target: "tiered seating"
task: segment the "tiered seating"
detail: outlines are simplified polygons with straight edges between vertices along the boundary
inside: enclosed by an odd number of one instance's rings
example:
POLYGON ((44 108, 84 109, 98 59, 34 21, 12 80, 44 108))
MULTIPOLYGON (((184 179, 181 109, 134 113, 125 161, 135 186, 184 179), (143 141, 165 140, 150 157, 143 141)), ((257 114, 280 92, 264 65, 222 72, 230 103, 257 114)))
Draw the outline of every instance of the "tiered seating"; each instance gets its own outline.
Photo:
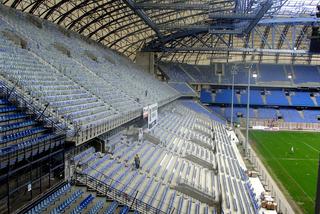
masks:
POLYGON ((225 121, 219 117, 215 114, 211 112, 206 109, 201 105, 198 104, 198 103, 191 101, 186 101, 182 102, 183 105, 198 113, 208 116, 211 119, 217 121, 223 124, 225 124, 225 121))
POLYGON ((194 79, 196 79, 198 81, 205 82, 209 83, 210 82, 210 78, 207 78, 207 76, 211 76, 212 78, 214 76, 214 72, 209 67, 206 71, 206 73, 201 69, 199 67, 197 68, 192 65, 186 64, 181 64, 180 66, 194 79))
MULTIPOLYGON (((250 90, 250 104, 253 105, 262 105, 264 104, 262 99, 260 90, 256 90, 252 89, 254 90, 250 90)), ((245 91, 241 91, 241 95, 240 102, 242 104, 247 104, 247 97, 248 95, 247 90, 243 90, 245 91)))
MULTIPOLYGON (((215 103, 230 103, 232 102, 232 90, 228 89, 220 89, 216 91, 215 103)), ((233 94, 234 98, 233 99, 234 99, 234 103, 238 103, 237 98, 235 94, 233 94)))
POLYGON ((275 118, 277 117, 277 113, 275 109, 271 108, 259 108, 258 111, 259 113, 258 114, 260 119, 266 119, 275 118))
POLYGON ((82 130, 105 124, 117 118, 134 118, 140 115, 143 106, 154 103, 161 105, 178 97, 178 93, 166 84, 158 81, 153 77, 145 72, 141 72, 138 68, 126 59, 97 45, 87 43, 72 34, 69 38, 54 26, 44 22, 42 30, 30 23, 23 15, 15 16, 4 11, 0 21, 3 29, 7 29, 18 36, 25 38, 28 46, 28 50, 22 49, 2 37, 0 39, 1 46, 6 48, 0 49, 1 74, 18 85, 36 99, 40 100, 44 104, 49 103, 49 109, 56 112, 71 124, 81 125, 82 130), (96 59, 90 58, 86 52, 91 52, 96 59))
POLYGON ((247 181, 242 173, 243 169, 240 165, 238 160, 240 156, 239 152, 236 148, 235 149, 236 145, 232 144, 224 127, 218 124, 214 127, 217 145, 217 157, 219 168, 219 173, 218 186, 221 186, 221 191, 223 198, 223 206, 225 210, 230 210, 231 213, 256 213, 254 210, 247 191, 246 192, 245 186, 247 181))
POLYGON ((7 166, 7 164, 14 164, 25 159, 61 145, 64 143, 62 139, 60 139, 60 134, 54 133, 52 129, 48 128, 45 128, 43 123, 36 121, 34 116, 26 113, 26 109, 21 109, 15 106, 5 99, 0 99, 0 151, 1 163, 0 168, 7 166), (12 159, 6 159, 7 155, 20 154, 23 150, 24 154, 16 157, 12 159))
POLYGON ((297 110, 293 109, 280 109, 281 114, 286 122, 304 122, 304 120, 298 112, 297 110))
POLYGON ((266 96, 266 101, 267 105, 271 105, 284 106, 288 106, 289 104, 289 103, 286 97, 284 92, 279 90, 270 90, 266 96))
POLYGON ((203 104, 209 103, 209 104, 213 102, 213 99, 211 90, 203 89, 201 89, 200 94, 200 99, 201 103, 205 103, 203 104))
POLYGON ((264 64, 260 64, 258 65, 259 73, 259 81, 260 83, 273 84, 273 83, 280 84, 287 83, 288 79, 284 71, 283 66, 283 65, 264 64))
POLYGON ((195 67, 191 66, 188 66, 189 70, 188 71, 192 73, 194 73, 193 70, 195 70, 199 69, 200 73, 196 73, 193 75, 195 79, 199 79, 203 82, 210 82, 208 83, 214 82, 218 82, 218 77, 215 73, 215 68, 213 66, 209 67, 205 65, 199 65, 195 67), (199 74, 200 74, 200 76, 196 75, 199 74))
POLYGON ((313 101, 311 100, 310 95, 308 92, 293 92, 289 95, 291 96, 292 104, 294 106, 308 106, 313 107, 314 105, 313 101))
POLYGON ((81 123, 86 124, 95 122, 96 124, 101 118, 105 119, 115 114, 116 112, 89 92, 56 70, 47 65, 42 63, 28 52, 24 50, 19 50, 15 51, 12 48, 12 52, 0 52, 0 59, 2 62, 0 66, 1 72, 5 77, 14 81, 19 80, 19 85, 29 91, 33 97, 40 100, 44 103, 49 103, 49 105, 56 109, 60 115, 71 120, 75 123, 81 123), (19 61, 16 60, 18 56, 19 61))
MULTIPOLYGON (((298 110, 294 109, 282 108, 278 109, 279 113, 278 114, 277 109, 270 107, 271 108, 262 107, 258 107, 260 108, 256 108, 257 114, 254 113, 254 108, 249 108, 250 114, 250 118, 266 120, 274 120, 279 118, 277 117, 282 117, 285 122, 306 123, 317 123, 319 122, 318 118, 320 118, 320 111, 318 110, 311 110, 305 109, 300 111, 301 113, 299 114, 298 110)), ((231 119, 231 107, 224 107, 212 106, 211 109, 224 117, 229 120, 231 119)), ((233 116, 234 122, 239 122, 239 118, 238 115, 241 114, 245 117, 246 117, 246 108, 240 107, 234 107, 234 114, 233 116)))
MULTIPOLYGON (((247 109, 244 107, 234 107, 233 114, 234 112, 233 118, 234 116, 234 119, 238 117, 242 117, 245 118, 247 114, 247 109)), ((230 118, 231 112, 231 107, 227 107, 226 109, 225 107, 225 116, 228 118, 230 118)), ((251 109, 250 107, 249 112, 249 117, 255 117, 252 107, 251 109)))
MULTIPOLYGON (((120 112, 126 113, 130 111, 138 110, 142 106, 131 97, 126 94, 110 83, 105 81, 104 79, 100 77, 89 69, 90 67, 85 66, 79 62, 74 60, 75 59, 67 58, 60 54, 53 51, 49 52, 43 51, 42 55, 46 57, 50 63, 58 68, 63 66, 63 73, 85 88, 92 93, 97 96, 107 104, 109 108, 113 107, 112 108, 120 112)), ((91 66, 96 70, 99 65, 100 69, 104 69, 102 65, 98 64, 96 67, 92 62, 91 66)), ((80 61, 85 62, 89 60, 85 58, 80 61)))
MULTIPOLYGON (((190 182, 200 186, 198 182, 200 182, 200 177, 207 180, 206 187, 208 192, 210 189, 210 174, 208 170, 203 169, 189 161, 180 159, 180 158, 148 143, 145 141, 143 145, 129 146, 119 144, 113 152, 113 156, 104 156, 102 159, 92 162, 84 172, 98 179, 102 179, 105 183, 109 183, 113 187, 125 192, 132 196, 139 190, 137 198, 154 207, 162 208, 163 211, 169 209, 169 196, 174 194, 175 190, 170 189, 169 185, 175 185, 179 178, 184 178, 186 182, 190 182), (132 170, 130 166, 136 153, 139 153, 141 162, 141 168, 142 174, 132 170)), ((206 205, 201 204, 201 208, 206 205)), ((177 197, 177 200, 183 197, 177 197)), ((196 203, 200 205, 200 201, 196 203)))
POLYGON ((316 83, 316 84, 320 82, 320 74, 318 68, 315 66, 299 65, 295 65, 297 66, 292 66, 294 73, 295 79, 294 77, 294 82, 297 84, 316 83))
POLYGON ((169 82, 168 84, 173 88, 180 92, 182 95, 187 96, 196 96, 196 94, 194 90, 186 83, 182 82, 169 82))
POLYGON ((319 123, 320 121, 320 110, 303 110, 304 116, 304 122, 311 123, 319 123))
MULTIPOLYGON (((253 64, 253 70, 257 73, 258 77, 256 78, 251 77, 250 81, 252 85, 269 86, 267 85, 288 86, 293 84, 298 86, 301 85, 319 86, 320 79, 320 75, 318 66, 304 65, 292 65, 292 66, 276 64, 253 64), (287 77, 290 72, 294 77, 293 82, 287 77)), ((161 65, 168 76, 174 81, 191 82, 187 74, 180 70, 182 66, 193 79, 192 83, 205 83, 229 85, 232 84, 232 70, 234 65, 229 63, 227 64, 219 64, 219 66, 223 71, 220 75, 215 70, 216 64, 206 65, 173 64, 169 62, 163 62, 161 65)), ((237 85, 246 85, 248 82, 248 64, 237 64, 237 71, 234 76, 236 86, 237 85)))
MULTIPOLYGON (((236 148, 230 141, 224 127, 203 116, 189 107, 190 103, 185 106, 185 101, 171 103, 159 112, 159 120, 157 125, 148 133, 161 140, 161 144, 155 144, 145 140, 140 144, 129 139, 121 143, 119 136, 109 139, 112 154, 103 156, 87 163, 83 172, 110 185, 115 188, 133 197, 138 189, 137 198, 163 211, 169 211, 175 208, 175 213, 210 213, 215 212, 215 208, 198 198, 193 197, 192 191, 201 191, 203 195, 210 195, 217 199, 218 193, 224 190, 223 197, 223 212, 240 213, 253 213, 253 207, 248 196, 241 168, 237 160, 238 156, 236 148), (132 165, 135 154, 139 154, 142 168, 134 171, 132 165), (213 128, 217 140, 215 144, 212 139, 213 135, 213 128), (215 146, 218 156, 213 155, 212 150, 215 146), (215 174, 213 169, 219 169, 220 174, 215 174), (183 190, 183 186, 188 188, 189 192, 183 190)), ((86 159, 90 160, 92 155, 87 155, 93 150, 89 148, 75 158, 84 163, 86 159)), ((117 203, 113 202, 114 207, 117 207, 117 203)))
POLYGON ((164 63, 160 62, 159 66, 162 70, 163 71, 169 76, 170 80, 170 81, 181 82, 192 82, 192 79, 179 67, 181 66, 171 63, 164 63))
MULTIPOLYGON (((128 206, 121 204, 117 201, 108 199, 108 198, 96 196, 94 193, 89 193, 83 188, 79 188, 75 186, 71 186, 70 183, 66 183, 58 189, 49 195, 42 199, 34 206, 25 213, 28 214, 34 214, 47 213, 54 214, 65 213, 76 214, 80 213, 97 214, 107 213, 112 214, 116 212, 125 214, 131 211, 128 206)), ((140 214, 136 211, 130 213, 140 214)))

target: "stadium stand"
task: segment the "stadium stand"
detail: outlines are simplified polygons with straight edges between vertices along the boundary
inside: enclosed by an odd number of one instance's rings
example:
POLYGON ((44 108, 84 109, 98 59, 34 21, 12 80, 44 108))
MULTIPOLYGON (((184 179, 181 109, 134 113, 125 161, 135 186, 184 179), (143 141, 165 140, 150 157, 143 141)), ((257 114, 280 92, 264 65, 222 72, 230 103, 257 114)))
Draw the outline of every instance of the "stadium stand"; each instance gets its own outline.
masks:
POLYGON ((206 109, 191 101, 179 101, 168 105, 160 111, 158 124, 145 134, 152 135, 160 141, 148 140, 139 143, 122 135, 109 139, 110 144, 115 146, 111 153, 98 158, 91 147, 73 158, 81 165, 81 170, 92 177, 100 180, 132 196, 137 192, 138 186, 142 185, 137 195, 138 199, 165 212, 170 212, 172 206, 176 208, 176 213, 215 213, 219 192, 223 193, 223 211, 229 210, 233 213, 254 213, 255 208, 251 205, 249 194, 245 188, 247 182, 241 174, 243 170, 237 161, 236 152, 225 132, 225 128, 218 122, 212 121, 202 114, 206 109), (131 164, 136 153, 141 157, 141 167, 140 171, 133 170, 131 164), (212 153, 212 148, 217 149, 217 154, 212 153), (237 193, 237 197, 232 196, 233 190, 237 193), (216 141, 212 141, 214 132, 216 141), (218 175, 215 171, 219 170, 218 175))
POLYGON ((97 194, 88 192, 86 188, 74 186, 69 183, 65 183, 59 188, 55 191, 46 197, 28 211, 26 214, 48 213, 52 214, 63 213, 69 213, 73 214, 82 213, 94 214, 103 213, 129 213, 129 211, 132 213, 137 213, 137 211, 130 210, 129 207, 119 203, 119 202, 108 199, 97 194))
POLYGON ((170 81, 179 82, 192 82, 192 78, 186 74, 184 70, 180 67, 182 66, 171 64, 173 63, 168 64, 160 63, 159 66, 160 69, 169 77, 170 81))
MULTIPOLYGON (((70 1, 52 2, 53 6, 40 16, 43 20, 31 16, 44 1, 33 2, 20 12, 0 5, 0 193, 0 213, 52 214, 67 213, 110 214, 114 213, 189 214, 272 214, 286 210, 286 214, 291 213, 275 193, 266 206, 258 194, 270 190, 262 185, 267 173, 261 173, 260 177, 246 164, 258 157, 248 155, 242 133, 227 123, 232 118, 240 126, 247 114, 253 122, 261 120, 272 124, 279 121, 285 123, 320 123, 319 96, 320 69, 318 65, 265 64, 262 59, 266 41, 261 42, 259 51, 254 47, 241 46, 242 62, 249 61, 245 59, 248 52, 258 52, 259 64, 252 54, 253 64, 235 63, 240 55, 232 53, 233 45, 230 36, 227 47, 227 63, 212 62, 214 57, 220 58, 213 50, 207 66, 199 63, 202 59, 195 57, 195 64, 165 62, 169 53, 164 52, 169 46, 152 50, 153 45, 158 46, 157 37, 164 39, 160 43, 173 38, 168 29, 166 34, 158 35, 157 23, 150 19, 144 9, 155 5, 136 6, 137 2, 100 1, 82 1, 64 14, 55 10, 70 1), (118 25, 118 19, 111 17, 108 23, 100 26, 94 25, 107 17, 98 13, 114 7, 130 19, 129 11, 138 12, 138 18, 127 21, 123 27, 105 31, 107 26, 118 25), (145 33, 144 40, 136 41, 131 45, 122 45, 121 40, 131 40, 130 35, 131 22, 136 23, 143 22, 145 26, 138 30, 145 33), (148 56, 148 69, 143 69, 136 64, 148 56), (85 16, 96 17, 90 23, 79 23, 85 16), (89 7, 95 5, 90 12, 79 11, 84 5, 89 7), (114 32, 128 30, 128 38, 114 32), (75 11, 81 15, 76 19, 69 19, 75 11), (139 53, 129 52, 139 43, 139 53), (249 113, 246 109, 248 93, 250 97, 249 113), (251 67, 256 77, 247 75, 251 67), (106 41, 107 35, 113 35, 112 41, 106 41), (233 97, 234 105, 233 114, 230 105, 233 97), (88 31, 88 26, 95 28, 95 32, 88 31), (234 93, 230 88, 233 83, 235 87, 234 93), (46 20, 56 22, 60 27, 46 20), (74 32, 85 34, 86 38, 74 32), (115 51, 121 50, 126 56, 115 51), (120 7, 129 9, 123 12, 120 7), (247 86, 249 77, 251 86, 247 86), (110 3, 110 8, 103 8, 110 3)), ((268 9, 274 4, 270 0, 255 6, 268 9)), ((290 51, 293 64, 297 53, 303 52, 295 47, 290 51)), ((219 35, 215 45, 210 48, 227 42, 219 35)), ((205 45, 210 40, 204 41, 194 33, 194 37, 205 45)), ((177 31, 177 36, 184 40, 183 31, 177 31)), ((178 54, 177 61, 185 62, 185 58, 178 54)), ((14 8, 22 1, 14 1, 10 7, 14 8)), ((262 15, 253 19, 260 22, 262 15)), ((233 20, 229 23, 245 24, 233 20)), ((245 34, 257 32, 250 29, 245 34)), ((279 53, 270 51, 279 58, 279 53)), ((268 34, 268 26, 263 34, 268 34)), ((200 6, 196 4, 188 7, 200 6)))
MULTIPOLYGON (((171 88, 166 84, 158 81, 150 75, 140 70, 128 60, 114 53, 97 46, 89 45, 83 40, 74 36, 68 37, 51 24, 47 23, 40 29, 25 19, 23 14, 15 16, 2 7, 1 27, 10 31, 15 37, 26 39, 28 50, 21 48, 0 34, 0 42, 3 47, 1 51, 1 74, 8 80, 16 84, 33 97, 40 100, 44 104, 49 103, 50 109, 57 112, 62 118, 69 122, 71 129, 84 131, 99 126, 111 126, 107 123, 111 121, 114 126, 138 117, 144 106, 157 102, 160 106, 180 96, 178 92, 171 88), (88 51, 94 54, 96 61, 84 54, 88 51), (115 64, 111 63, 105 56, 111 56, 115 64)), ((95 137, 98 133, 94 131, 90 138, 95 137)), ((89 140, 88 136, 86 136, 82 141, 89 140)))
POLYGON ((259 80, 260 84, 263 82, 267 84, 282 84, 288 81, 288 78, 284 71, 283 66, 283 65, 264 64, 261 64, 257 65, 259 73, 259 80), (270 75, 270 72, 272 72, 272 75, 270 75))
MULTIPOLYGON (((320 79, 320 75, 318 66, 304 65, 295 65, 289 66, 278 64, 264 64, 253 64, 253 68, 257 73, 257 79, 252 77, 250 81, 252 85, 263 86, 311 86, 319 86, 320 79), (288 74, 293 75, 293 83, 288 78, 288 74)), ((215 64, 209 65, 203 65, 171 64, 170 67, 165 62, 161 62, 160 67, 163 67, 163 71, 167 73, 168 76, 176 81, 183 81, 193 83, 209 83, 213 85, 221 84, 224 85, 228 85, 232 84, 232 72, 233 64, 222 64, 221 73, 215 71, 215 64), (182 67, 186 69, 188 74, 192 75, 192 79, 188 78, 186 72, 178 72, 181 76, 178 78, 171 76, 174 72, 169 69, 176 69, 176 67, 182 67)), ((235 74, 235 85, 246 85, 248 81, 248 78, 246 70, 249 65, 243 64, 237 64, 237 70, 235 74)))
POLYGON ((278 90, 268 90, 266 93, 266 103, 269 105, 286 106, 290 105, 289 104, 287 97, 285 95, 284 91, 278 90))
POLYGON ((314 66, 296 65, 297 66, 292 66, 294 81, 297 85, 301 84, 305 84, 310 85, 318 84, 320 80, 320 76, 319 72, 318 67, 314 66))
POLYGON ((315 106, 313 102, 310 97, 310 94, 307 92, 294 92, 290 93, 290 95, 293 107, 294 106, 307 106, 311 107, 315 106))
MULTIPOLYGON (((278 109, 265 106, 267 107, 262 107, 250 108, 250 118, 254 119, 265 120, 276 119, 277 121, 280 117, 283 121, 287 122, 306 123, 318 123, 320 114, 319 110, 314 109, 312 110, 308 109, 298 110, 294 108, 280 108, 278 109)), ((209 108, 214 112, 230 121, 231 117, 231 107, 210 106, 209 108)), ((239 118, 245 118, 247 114, 245 107, 234 107, 234 111, 233 118, 235 122, 239 122, 239 118)))
POLYGON ((169 82, 168 85, 177 90, 180 94, 184 96, 193 97, 197 96, 196 92, 186 83, 184 82, 169 82))
POLYGON ((233 94, 232 96, 232 90, 228 89, 218 89, 220 90, 216 91, 215 101, 213 102, 218 103, 231 103, 232 97, 233 96, 234 103, 238 103, 238 98, 237 100, 236 94, 233 94))
POLYGON ((9 165, 14 165, 21 161, 25 161, 33 157, 49 151, 50 150, 61 148, 64 144, 64 136, 65 134, 62 128, 59 128, 55 122, 48 118, 36 109, 29 106, 21 95, 19 95, 13 90, 8 88, 0 81, 0 134, 0 145, 1 143, 0 151, 1 163, 0 168, 5 168, 9 165), (9 97, 6 93, 9 89, 11 93, 9 97))

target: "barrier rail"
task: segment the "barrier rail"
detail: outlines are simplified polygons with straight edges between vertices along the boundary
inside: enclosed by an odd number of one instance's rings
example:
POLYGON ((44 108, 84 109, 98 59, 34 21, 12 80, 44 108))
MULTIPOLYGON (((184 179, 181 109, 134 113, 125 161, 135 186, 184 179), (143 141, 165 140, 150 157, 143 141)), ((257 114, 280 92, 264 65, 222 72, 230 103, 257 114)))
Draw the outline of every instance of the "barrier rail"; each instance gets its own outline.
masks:
MULTIPOLYGON (((271 127, 269 128, 275 127, 279 129, 280 130, 305 130, 316 131, 320 131, 320 123, 306 123, 290 122, 278 121, 274 122, 270 122, 270 120, 266 120, 250 119, 250 124, 249 122, 250 127, 257 126, 271 127)), ((244 121, 242 125, 246 125, 244 121)))
POLYGON ((67 130, 67 126, 64 122, 63 124, 56 115, 47 114, 46 110, 48 106, 43 106, 38 104, 31 98, 25 97, 22 93, 17 90, 17 86, 6 82, 2 80, 0 80, 0 94, 3 94, 4 98, 8 99, 11 102, 17 105, 18 107, 23 108, 27 108, 32 114, 37 115, 39 121, 41 118, 46 124, 56 129, 56 131, 60 131, 64 132, 67 130), (55 122, 51 117, 55 118, 55 122))
MULTIPOLYGON (((141 213, 150 214, 154 213, 155 214, 165 214, 166 212, 160 210, 144 202, 136 197, 137 196, 137 192, 131 195, 124 192, 115 188, 111 185, 101 181, 87 174, 81 173, 77 171, 75 171, 75 177, 76 183, 78 183, 86 185, 86 186, 95 190, 100 194, 107 196, 121 203, 126 205, 130 208, 138 211, 141 213)), ((174 209, 173 207, 172 212, 174 209)))
POLYGON ((20 108, 26 108, 31 114, 29 115, 30 119, 34 116, 30 116, 33 115, 37 117, 32 119, 38 120, 44 123, 46 127, 50 128, 54 131, 55 135, 49 139, 38 143, 35 145, 31 144, 22 148, 23 147, 13 147, 3 148, 7 146, 11 141, 3 144, 2 150, 0 152, 0 159, 1 161, 0 168, 6 167, 10 162, 14 163, 16 159, 17 160, 23 159, 29 155, 37 154, 42 151, 49 150, 57 146, 64 144, 66 133, 67 127, 66 125, 62 125, 58 119, 55 121, 51 119, 51 115, 47 115, 46 111, 46 107, 36 105, 33 101, 24 96, 16 90, 15 86, 8 86, 4 81, 0 80, 0 94, 6 99, 20 108))

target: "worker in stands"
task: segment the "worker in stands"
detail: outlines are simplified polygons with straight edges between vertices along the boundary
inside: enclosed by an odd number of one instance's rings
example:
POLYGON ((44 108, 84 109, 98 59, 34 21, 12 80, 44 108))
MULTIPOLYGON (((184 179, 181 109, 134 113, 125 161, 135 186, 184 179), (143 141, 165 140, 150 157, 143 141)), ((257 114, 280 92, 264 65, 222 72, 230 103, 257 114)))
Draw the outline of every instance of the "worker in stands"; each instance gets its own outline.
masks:
POLYGON ((135 165, 136 169, 139 169, 140 167, 140 159, 138 154, 136 154, 134 158, 135 165))

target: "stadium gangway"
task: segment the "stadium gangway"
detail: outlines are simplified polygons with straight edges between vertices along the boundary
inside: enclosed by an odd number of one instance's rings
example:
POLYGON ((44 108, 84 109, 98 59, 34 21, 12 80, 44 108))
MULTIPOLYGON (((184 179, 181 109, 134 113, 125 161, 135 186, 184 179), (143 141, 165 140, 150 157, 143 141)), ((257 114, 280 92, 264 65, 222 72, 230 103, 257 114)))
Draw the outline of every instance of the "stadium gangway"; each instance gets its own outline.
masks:
MULTIPOLYGON (((33 140, 27 140, 13 145, 9 145, 5 144, 0 150, 0 158, 1 162, 0 167, 1 168, 14 164, 24 159, 55 147, 63 145, 66 137, 67 130, 67 126, 57 119, 52 115, 47 115, 45 106, 37 106, 34 102, 23 95, 13 86, 8 86, 5 82, 0 80, 0 95, 5 98, 9 102, 14 104, 21 109, 27 109, 29 115, 25 115, 25 118, 30 119, 44 123, 43 126, 52 130, 54 134, 50 135, 44 135, 37 138, 33 140)), ((18 114, 21 116, 24 114, 18 114)))
POLYGON ((122 204, 129 206, 130 209, 133 209, 139 211, 139 213, 146 214, 166 214, 166 212, 154 207, 151 205, 137 198, 136 197, 135 195, 131 195, 123 191, 119 190, 115 188, 111 185, 101 181, 87 174, 84 174, 76 170, 74 176, 74 177, 76 184, 80 185, 84 185, 90 188, 95 190, 101 195, 103 195, 112 198, 112 199, 117 201, 122 204))

